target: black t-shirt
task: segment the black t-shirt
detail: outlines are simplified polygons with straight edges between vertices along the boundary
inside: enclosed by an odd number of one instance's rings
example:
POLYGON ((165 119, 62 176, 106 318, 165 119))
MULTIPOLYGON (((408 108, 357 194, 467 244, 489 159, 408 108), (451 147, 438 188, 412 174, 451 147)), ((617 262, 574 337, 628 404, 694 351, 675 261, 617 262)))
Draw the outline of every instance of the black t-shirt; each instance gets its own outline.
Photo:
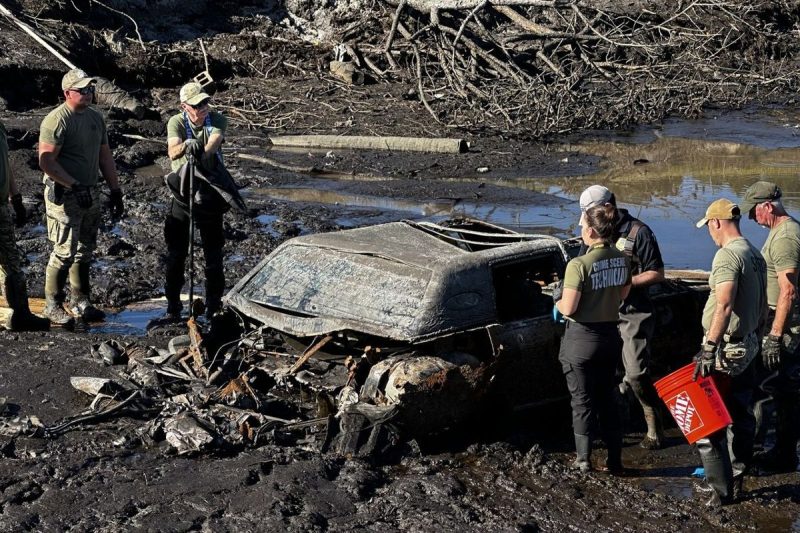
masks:
MULTIPOLYGON (((636 222, 640 225, 633 243, 631 262, 631 274, 636 275, 643 272, 656 271, 664 267, 662 256, 655 236, 651 229, 633 216, 625 209, 618 208, 620 215, 620 220, 616 228, 614 242, 617 249, 623 251, 629 233, 636 222)), ((648 288, 632 288, 623 305, 623 310, 629 304, 646 311, 650 304, 648 288)), ((588 249, 584 243, 580 250, 579 255, 584 255, 588 249)))

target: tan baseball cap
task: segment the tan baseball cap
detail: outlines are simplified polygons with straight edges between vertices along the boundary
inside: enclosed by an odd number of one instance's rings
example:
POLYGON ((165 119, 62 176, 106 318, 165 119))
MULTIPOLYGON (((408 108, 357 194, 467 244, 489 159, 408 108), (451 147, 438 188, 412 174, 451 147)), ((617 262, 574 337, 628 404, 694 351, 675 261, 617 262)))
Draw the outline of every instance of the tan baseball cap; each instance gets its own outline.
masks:
POLYGON ((727 220, 735 220, 740 218, 740 209, 738 205, 725 198, 714 201, 707 208, 704 218, 696 223, 696 227, 700 228, 706 225, 710 219, 727 220))
POLYGON ((97 79, 90 77, 83 69, 72 69, 65 74, 62 79, 61 86, 63 91, 71 89, 80 89, 88 86, 91 84, 96 83, 97 79))
POLYGON ((191 82, 183 86, 180 91, 180 102, 192 105, 196 105, 203 101, 212 98, 208 94, 204 92, 202 87, 199 83, 191 82))

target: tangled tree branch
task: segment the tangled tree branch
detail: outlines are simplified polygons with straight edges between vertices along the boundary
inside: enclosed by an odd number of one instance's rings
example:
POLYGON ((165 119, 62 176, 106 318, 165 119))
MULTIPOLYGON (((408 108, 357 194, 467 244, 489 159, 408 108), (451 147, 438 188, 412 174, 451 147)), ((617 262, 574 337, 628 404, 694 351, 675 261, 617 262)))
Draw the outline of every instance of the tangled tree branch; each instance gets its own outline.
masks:
POLYGON ((790 58, 799 44, 781 34, 769 17, 775 0, 763 0, 749 3, 724 0, 674 2, 638 1, 633 6, 612 1, 555 0, 385 0, 383 33, 370 31, 370 24, 360 33, 349 33, 345 44, 358 51, 374 70, 414 80, 421 102, 435 119, 451 126, 491 125, 503 128, 522 128, 537 136, 588 128, 615 127, 630 123, 657 120, 671 113, 693 116, 711 101, 741 105, 756 97, 764 99, 774 92, 793 89, 799 80, 794 71, 769 67, 769 58, 781 53, 790 58))

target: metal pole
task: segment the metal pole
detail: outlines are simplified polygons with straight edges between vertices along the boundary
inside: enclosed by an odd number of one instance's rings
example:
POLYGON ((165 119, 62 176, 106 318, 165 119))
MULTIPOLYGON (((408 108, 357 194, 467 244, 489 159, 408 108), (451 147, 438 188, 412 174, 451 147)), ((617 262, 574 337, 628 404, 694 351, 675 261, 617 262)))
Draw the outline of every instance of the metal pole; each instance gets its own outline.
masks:
POLYGON ((188 167, 189 171, 189 217, 190 219, 189 230, 189 313, 190 317, 194 317, 194 241, 195 225, 193 213, 194 205, 194 193, 195 167, 194 158, 191 154, 187 154, 188 167))

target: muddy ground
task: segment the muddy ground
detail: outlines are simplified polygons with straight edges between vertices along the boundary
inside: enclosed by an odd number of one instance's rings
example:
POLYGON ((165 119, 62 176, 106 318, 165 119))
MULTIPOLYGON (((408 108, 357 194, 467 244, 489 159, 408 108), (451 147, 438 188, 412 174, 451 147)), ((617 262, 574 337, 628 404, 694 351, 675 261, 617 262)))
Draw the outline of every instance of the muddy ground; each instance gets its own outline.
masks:
MULTIPOLYGON (((0 437, 0 526, 1 530, 315 531, 365 529, 426 531, 465 528, 504 531, 792 530, 800 527, 800 491, 797 474, 748 477, 744 501, 718 512, 705 509, 689 475, 700 460, 673 430, 667 449, 650 453, 637 448, 641 428, 630 426, 623 457, 636 471, 629 479, 577 474, 569 469, 570 433, 567 405, 492 420, 475 420, 460 433, 409 446, 399 458, 351 459, 295 447, 278 445, 191 457, 178 457, 166 446, 145 446, 135 435, 143 420, 122 418, 82 428, 54 439, 0 437)), ((220 81, 214 88, 217 105, 233 119, 224 150, 230 170, 245 189, 249 212, 226 214, 226 274, 229 287, 284 239, 298 235, 396 219, 404 214, 380 209, 273 200, 259 190, 293 186, 404 200, 523 204, 566 202, 543 193, 502 186, 506 177, 582 176, 600 167, 600 159, 496 132, 449 130, 432 124, 405 84, 380 83, 349 87, 324 74, 325 52, 316 46, 279 38, 257 40, 252 31, 274 32, 275 22, 251 5, 249 15, 214 21, 213 29, 201 33, 197 19, 179 26, 176 40, 160 42, 162 63, 132 53, 124 60, 112 61, 113 36, 102 39, 102 20, 87 28, 63 3, 29 2, 18 3, 72 40, 95 35, 100 52, 83 51, 87 70, 115 79, 150 108, 143 119, 107 109, 110 138, 124 187, 127 215, 120 221, 104 220, 93 275, 95 301, 108 309, 162 295, 163 246, 162 223, 170 199, 161 178, 168 165, 163 144, 166 119, 175 111, 178 86, 203 68, 199 55, 189 52, 195 37, 214 35, 209 47, 220 81), (471 151, 459 155, 270 150, 267 136, 274 133, 381 134, 466 137, 471 151), (240 158, 238 153, 268 157, 285 164, 322 169, 315 177, 240 158), (274 101, 273 113, 242 116, 246 101, 274 101), (271 75, 258 78, 236 66, 255 61, 271 75), (152 140, 135 140, 124 135, 139 135, 152 140)), ((41 118, 59 101, 58 83, 64 68, 5 20, 2 24, 0 117, 10 132, 11 161, 32 217, 17 235, 24 254, 31 296, 42 296, 44 268, 50 248, 44 236, 41 176, 35 151, 41 118)), ((86 408, 88 399, 69 385, 70 375, 105 376, 109 370, 89 356, 89 346, 110 335, 55 331, 46 333, 0 333, 0 395, 10 402, 6 415, 37 416, 48 425, 86 408)), ((163 348, 169 337, 156 334, 135 340, 163 348)), ((146 39, 164 38, 165 30, 142 24, 146 39)))

